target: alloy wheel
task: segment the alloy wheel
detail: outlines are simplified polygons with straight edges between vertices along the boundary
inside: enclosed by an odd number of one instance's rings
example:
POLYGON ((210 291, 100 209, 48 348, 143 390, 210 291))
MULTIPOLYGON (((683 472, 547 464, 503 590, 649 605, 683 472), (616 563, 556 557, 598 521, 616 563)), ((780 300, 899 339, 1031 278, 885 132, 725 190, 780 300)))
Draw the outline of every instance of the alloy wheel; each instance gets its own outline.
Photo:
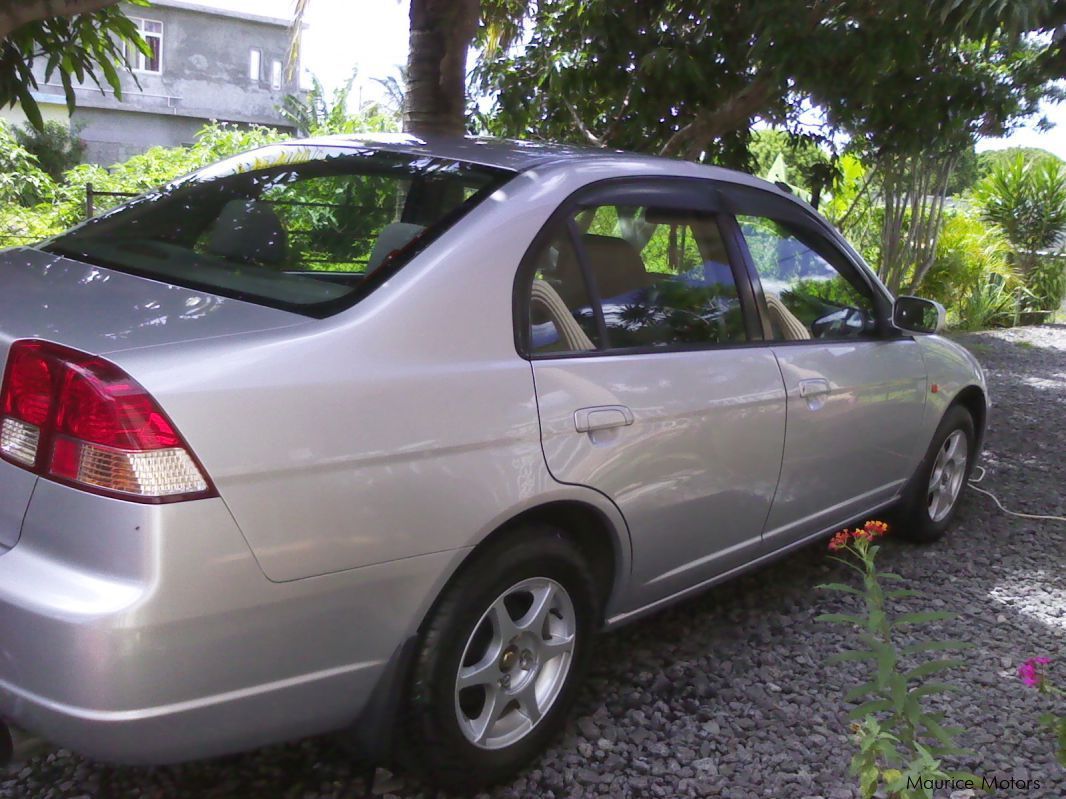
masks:
POLYGON ((483 749, 499 749, 512 745, 526 736, 551 708, 566 682, 572 664, 577 632, 577 619, 571 598, 561 584, 547 578, 537 577, 521 581, 499 595, 478 621, 465 646, 455 682, 455 710, 461 731, 469 742, 483 749))
POLYGON ((927 494, 929 518, 935 523, 941 521, 949 515, 960 493, 966 473, 968 460, 968 443, 965 433, 961 430, 954 430, 945 440, 938 452, 930 477, 927 494))

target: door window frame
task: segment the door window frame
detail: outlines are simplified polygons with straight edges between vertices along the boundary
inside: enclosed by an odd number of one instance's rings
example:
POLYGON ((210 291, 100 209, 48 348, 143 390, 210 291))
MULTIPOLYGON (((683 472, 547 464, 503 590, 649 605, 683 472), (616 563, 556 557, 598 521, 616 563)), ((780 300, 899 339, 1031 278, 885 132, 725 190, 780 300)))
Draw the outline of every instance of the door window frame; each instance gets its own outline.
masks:
POLYGON ((526 360, 548 360, 741 348, 766 343, 750 267, 745 261, 746 246, 730 210, 720 194, 721 183, 703 178, 662 176, 626 177, 603 179, 582 187, 563 200, 534 237, 519 264, 512 293, 512 312, 516 353, 526 360), (661 208, 710 215, 723 240, 739 301, 746 337, 745 341, 725 343, 699 342, 631 347, 612 347, 603 315, 602 303, 575 218, 582 209, 601 206, 632 206, 661 208), (600 346, 594 350, 571 352, 533 352, 531 347, 530 300, 534 272, 542 249, 565 231, 573 247, 595 317, 600 346))
POLYGON ((891 323, 893 299, 862 260, 857 256, 839 233, 825 220, 796 201, 759 188, 740 185, 723 185, 722 189, 724 202, 729 208, 729 220, 739 241, 743 261, 756 298, 756 305, 765 342, 773 346, 805 346, 880 340, 898 338, 910 338, 891 323), (821 246, 814 251, 829 262, 832 267, 845 273, 842 278, 855 277, 866 290, 874 306, 876 329, 876 335, 862 338, 787 340, 775 340, 772 333, 762 282, 742 229, 736 217, 741 215, 762 217, 801 230, 815 238, 821 246))

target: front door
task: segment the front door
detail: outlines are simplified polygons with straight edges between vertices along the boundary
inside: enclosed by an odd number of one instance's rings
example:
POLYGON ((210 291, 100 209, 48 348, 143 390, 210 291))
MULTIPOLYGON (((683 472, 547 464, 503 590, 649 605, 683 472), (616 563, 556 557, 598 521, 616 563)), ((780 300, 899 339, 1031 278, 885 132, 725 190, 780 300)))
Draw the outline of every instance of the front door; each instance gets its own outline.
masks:
POLYGON ((735 268, 714 211, 658 190, 643 200, 631 188, 615 199, 598 191, 595 201, 576 202, 527 264, 526 343, 535 381, 544 453, 552 475, 561 482, 591 486, 614 500, 627 520, 633 546, 634 589, 631 609, 663 599, 756 557, 778 479, 784 438, 785 398, 780 370, 770 348, 744 347, 756 325, 748 311, 755 301, 745 272, 735 268))
POLYGON ((886 327, 887 298, 858 265, 822 233, 813 220, 774 218, 772 207, 765 213, 737 216, 761 288, 763 313, 787 390, 787 430, 781 478, 764 537, 768 549, 774 549, 875 509, 898 494, 910 476, 920 454, 919 435, 927 390, 925 365, 916 341, 886 327))

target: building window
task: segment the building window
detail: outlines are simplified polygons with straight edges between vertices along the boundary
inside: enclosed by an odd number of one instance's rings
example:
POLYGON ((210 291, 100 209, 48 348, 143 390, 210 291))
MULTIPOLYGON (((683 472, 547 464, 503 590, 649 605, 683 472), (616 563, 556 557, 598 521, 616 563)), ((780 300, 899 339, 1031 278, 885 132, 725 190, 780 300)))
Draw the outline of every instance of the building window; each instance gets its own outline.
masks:
POLYGON ((161 73, 161 66, 163 31, 163 23, 159 21, 140 18, 131 18, 131 21, 136 25, 140 34, 147 44, 150 50, 150 56, 144 53, 131 42, 127 42, 126 49, 126 56, 133 70, 142 72, 161 73))
POLYGON ((249 50, 249 59, 248 76, 251 81, 261 81, 262 51, 256 47, 249 50))
POLYGON ((282 88, 283 76, 283 71, 282 62, 277 59, 273 59, 271 66, 271 88, 274 90, 279 90, 282 88))

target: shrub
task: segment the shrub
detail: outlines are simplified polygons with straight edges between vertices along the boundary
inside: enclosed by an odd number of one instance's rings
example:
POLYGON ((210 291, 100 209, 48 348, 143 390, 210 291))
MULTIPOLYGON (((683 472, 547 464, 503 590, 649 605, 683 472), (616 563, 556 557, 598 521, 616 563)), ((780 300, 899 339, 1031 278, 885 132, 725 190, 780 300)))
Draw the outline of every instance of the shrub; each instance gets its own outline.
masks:
POLYGON ((1013 159, 998 165, 978 184, 974 192, 974 199, 983 219, 998 228, 1010 243, 1016 263, 1026 274, 1035 265, 1041 254, 1052 249, 1066 228, 1066 167, 1062 163, 1046 159, 1030 161, 1019 155, 1013 159))
POLYGON ((54 190, 54 181, 41 168, 36 156, 21 145, 5 122, 0 121, 0 204, 5 205, 11 204, 30 205, 46 199, 50 199, 54 190))
POLYGON ((16 141, 27 151, 36 157, 39 167, 55 181, 61 180, 63 173, 80 163, 85 150, 85 143, 77 136, 77 130, 57 121, 48 121, 41 130, 28 126, 21 126, 13 130, 16 141))
POLYGON ((1011 325, 1015 320, 1019 298, 1028 296, 1022 283, 1009 261, 1011 247, 999 230, 964 210, 956 210, 945 218, 938 241, 934 264, 921 284, 921 294, 942 303, 948 311, 949 326, 961 329, 972 330, 1011 325))
MULTIPOLYGON (((65 171, 59 183, 54 182, 38 165, 37 158, 18 143, 7 128, 0 124, 0 247, 30 243, 58 233, 82 221, 85 214, 86 183, 92 183, 95 190, 140 193, 157 187, 185 174, 231 155, 282 139, 284 135, 272 129, 257 126, 241 127, 223 123, 211 123, 199 132, 193 145, 168 148, 156 147, 107 169, 95 164, 79 164, 65 171)), ((100 197, 95 204, 96 210, 103 210, 123 202, 123 197, 100 197)))
POLYGON ((1026 317, 1033 317, 1033 322, 1042 322, 1049 315, 1059 310, 1066 295, 1066 258, 1060 257, 1046 256, 1037 260, 1031 268, 1025 281, 1030 296, 1024 307, 1031 313, 1025 314, 1026 317))

